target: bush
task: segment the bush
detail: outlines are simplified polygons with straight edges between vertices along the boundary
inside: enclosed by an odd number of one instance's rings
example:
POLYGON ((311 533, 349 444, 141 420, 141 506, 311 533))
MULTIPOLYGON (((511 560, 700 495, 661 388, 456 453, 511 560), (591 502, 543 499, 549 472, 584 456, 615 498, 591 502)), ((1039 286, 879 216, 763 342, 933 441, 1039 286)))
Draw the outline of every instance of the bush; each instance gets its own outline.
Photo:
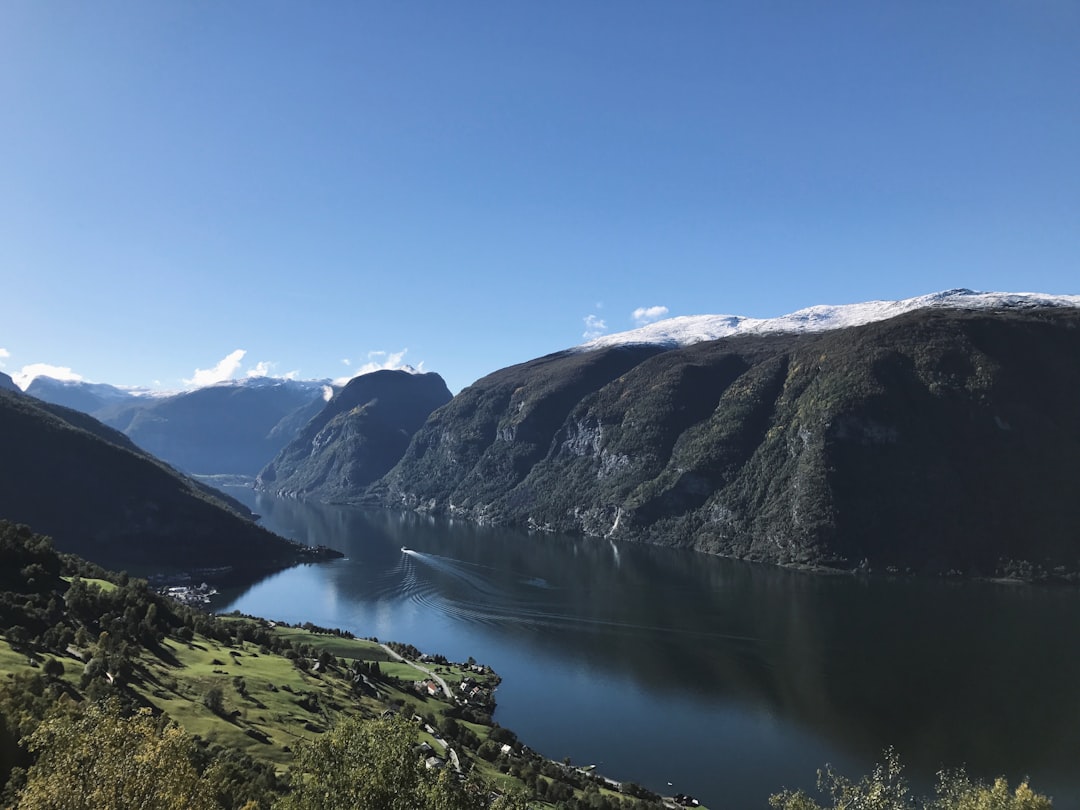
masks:
POLYGON ((962 770, 944 771, 938 774, 938 783, 935 797, 915 797, 903 775, 903 767, 896 752, 890 748, 883 753, 883 762, 876 765, 872 773, 856 782, 836 773, 828 766, 818 774, 818 791, 829 795, 830 804, 820 805, 803 791, 786 791, 770 796, 769 803, 774 810, 894 810, 1050 810, 1053 802, 1047 797, 1034 793, 1025 780, 1011 792, 1006 779, 998 777, 991 786, 972 779, 962 770))
POLYGON ((224 712, 224 698, 222 689, 216 685, 208 689, 203 698, 203 702, 204 706, 217 715, 222 715, 224 712))

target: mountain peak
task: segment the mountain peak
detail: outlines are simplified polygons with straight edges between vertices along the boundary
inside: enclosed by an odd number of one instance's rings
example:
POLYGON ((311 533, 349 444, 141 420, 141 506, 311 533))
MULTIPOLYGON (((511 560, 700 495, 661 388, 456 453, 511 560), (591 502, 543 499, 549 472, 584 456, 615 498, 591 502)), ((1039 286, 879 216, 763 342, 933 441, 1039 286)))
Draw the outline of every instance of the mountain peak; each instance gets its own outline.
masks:
POLYGON ((977 292, 963 287, 896 301, 877 301, 840 305, 816 305, 779 317, 763 319, 734 315, 711 315, 683 316, 662 320, 633 330, 599 337, 575 347, 579 351, 588 351, 622 345, 659 345, 673 348, 737 335, 756 334, 822 332, 885 320, 914 310, 932 308, 965 309, 1029 309, 1039 307, 1080 307, 1080 296, 1035 293, 977 292))

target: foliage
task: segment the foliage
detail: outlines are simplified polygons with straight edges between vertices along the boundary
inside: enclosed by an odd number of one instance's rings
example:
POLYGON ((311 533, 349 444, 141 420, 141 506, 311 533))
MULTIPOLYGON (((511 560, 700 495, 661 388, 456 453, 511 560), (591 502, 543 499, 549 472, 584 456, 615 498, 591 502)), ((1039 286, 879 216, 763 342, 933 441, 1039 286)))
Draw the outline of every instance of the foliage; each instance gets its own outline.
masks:
POLYGON ((274 806, 279 810, 335 810, 346 807, 362 810, 412 810, 417 807, 436 807, 442 810, 463 810, 475 806, 474 799, 452 781, 435 775, 425 768, 421 758, 413 749, 416 743, 416 730, 412 725, 396 716, 379 720, 348 719, 318 738, 300 745, 293 774, 294 790, 274 806))
POLYGON ((961 770, 940 772, 935 797, 916 797, 902 774, 903 768, 898 755, 891 747, 884 752, 883 762, 877 764, 871 774, 856 781, 835 773, 829 766, 818 774, 818 790, 827 794, 831 803, 823 807, 803 791, 783 791, 770 797, 769 804, 775 810, 1048 810, 1053 807, 1050 799, 1033 792, 1025 780, 1012 792, 1004 778, 997 778, 990 786, 972 779, 961 770))
POLYGON ((1035 793, 1025 779, 1011 792, 1006 779, 998 777, 989 786, 970 779, 963 772, 945 772, 939 774, 938 799, 927 807, 931 810, 1049 810, 1053 804, 1048 797, 1035 793))
POLYGON ((193 763, 196 753, 193 741, 179 726, 169 724, 161 726, 146 709, 130 717, 122 717, 118 703, 89 704, 78 710, 61 710, 41 724, 28 740, 28 749, 37 756, 37 761, 27 770, 26 783, 19 797, 19 807, 28 810, 94 810, 104 807, 151 807, 163 810, 198 810, 216 808, 211 781, 196 770, 193 763))

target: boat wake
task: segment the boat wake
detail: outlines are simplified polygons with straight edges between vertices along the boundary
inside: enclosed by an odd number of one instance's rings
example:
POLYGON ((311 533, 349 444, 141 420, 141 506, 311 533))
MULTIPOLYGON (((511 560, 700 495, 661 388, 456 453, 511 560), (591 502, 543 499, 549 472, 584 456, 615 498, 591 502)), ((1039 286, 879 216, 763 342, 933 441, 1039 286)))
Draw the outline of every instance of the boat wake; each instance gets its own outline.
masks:
POLYGON ((666 627, 623 620, 616 617, 573 615, 562 606, 561 588, 542 577, 531 577, 481 564, 412 550, 403 554, 399 574, 399 594, 419 607, 439 612, 461 621, 492 626, 513 626, 516 630, 537 631, 577 629, 595 632, 637 633, 646 632, 704 635, 729 641, 756 643, 756 638, 710 632, 702 633, 679 627, 666 627))

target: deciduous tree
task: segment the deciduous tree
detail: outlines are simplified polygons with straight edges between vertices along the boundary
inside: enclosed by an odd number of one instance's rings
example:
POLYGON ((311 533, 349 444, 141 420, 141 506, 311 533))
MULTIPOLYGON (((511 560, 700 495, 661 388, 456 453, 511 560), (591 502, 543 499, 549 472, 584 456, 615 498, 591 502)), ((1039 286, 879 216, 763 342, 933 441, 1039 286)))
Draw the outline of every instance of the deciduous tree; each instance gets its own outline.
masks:
POLYGON ((173 724, 162 726, 144 709, 128 719, 122 716, 117 702, 62 710, 43 722, 28 740, 28 748, 38 759, 27 771, 27 782, 20 794, 18 806, 26 810, 98 810, 105 807, 122 808, 156 808, 160 810, 210 810, 217 807, 209 781, 201 776, 193 765, 194 743, 184 730, 173 724))

